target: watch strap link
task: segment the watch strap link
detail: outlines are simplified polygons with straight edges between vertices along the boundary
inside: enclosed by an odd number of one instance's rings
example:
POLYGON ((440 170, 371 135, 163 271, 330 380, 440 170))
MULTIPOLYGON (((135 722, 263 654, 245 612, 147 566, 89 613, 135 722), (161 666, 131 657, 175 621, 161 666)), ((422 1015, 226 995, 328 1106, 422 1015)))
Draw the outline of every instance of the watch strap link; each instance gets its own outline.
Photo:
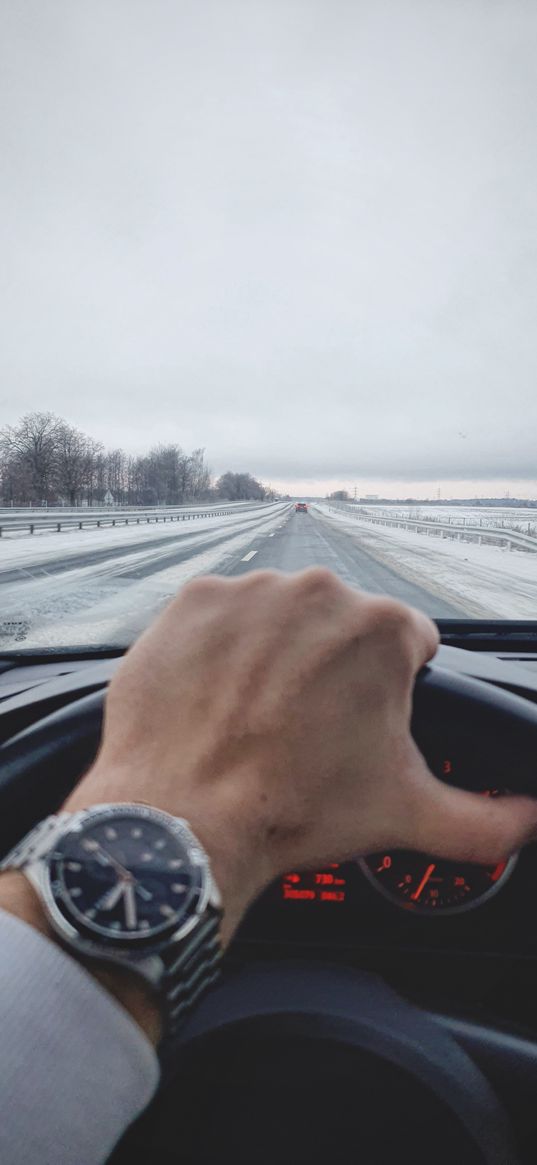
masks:
POLYGON ((24 866, 38 860, 49 852, 56 836, 60 834, 64 824, 71 815, 67 813, 58 813, 50 816, 41 821, 14 846, 0 862, 0 871, 6 871, 10 869, 20 869, 24 866))
POLYGON ((190 940, 182 940, 179 952, 169 951, 163 957, 165 970, 162 981, 162 1000, 165 1011, 165 1026, 168 1037, 173 1037, 185 1016, 205 993, 219 978, 222 953, 219 931, 221 918, 221 911, 209 906, 204 918, 195 929, 190 940))

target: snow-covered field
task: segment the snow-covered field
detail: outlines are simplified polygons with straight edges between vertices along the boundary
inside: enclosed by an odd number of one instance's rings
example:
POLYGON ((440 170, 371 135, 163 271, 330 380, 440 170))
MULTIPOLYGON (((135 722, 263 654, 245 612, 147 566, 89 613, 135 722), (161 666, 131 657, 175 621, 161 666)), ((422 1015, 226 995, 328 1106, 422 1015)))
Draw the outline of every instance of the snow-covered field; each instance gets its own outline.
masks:
POLYGON ((491 507, 469 506, 422 506, 418 505, 413 506, 403 505, 386 506, 378 505, 368 505, 361 507, 372 514, 395 518, 399 517, 419 521, 434 521, 456 525, 465 525, 511 529, 534 536, 537 534, 537 509, 530 507, 491 507))
MULTIPOLYGON (((379 561, 385 563, 409 581, 416 583, 463 608, 469 617, 537 619, 537 554, 528 554, 488 545, 437 539, 408 530, 378 526, 357 518, 347 511, 335 511, 324 502, 315 507, 323 514, 339 524, 379 561)), ((447 507, 438 507, 439 513, 445 513, 447 507)), ((452 507, 461 516, 460 507, 452 507)))
POLYGON ((279 504, 220 518, 199 518, 183 526, 111 527, 49 534, 45 537, 7 540, 0 543, 0 651, 27 644, 38 647, 129 642, 188 579, 216 569, 227 557, 248 549, 255 538, 270 534, 281 522, 286 506, 279 504), (170 557, 176 554, 184 560, 170 564, 170 557))

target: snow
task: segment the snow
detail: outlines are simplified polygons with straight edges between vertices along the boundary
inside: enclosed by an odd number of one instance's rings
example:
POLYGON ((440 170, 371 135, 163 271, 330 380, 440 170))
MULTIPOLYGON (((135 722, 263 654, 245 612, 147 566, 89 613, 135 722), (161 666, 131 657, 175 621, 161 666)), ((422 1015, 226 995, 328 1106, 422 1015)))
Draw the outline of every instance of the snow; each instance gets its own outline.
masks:
MULTIPOLYGON (((483 544, 445 540, 408 530, 373 525, 365 519, 358 519, 348 511, 333 510, 327 503, 319 503, 316 509, 326 517, 338 523, 375 558, 396 570, 401 576, 464 609, 468 617, 537 619, 537 555, 483 544)), ((443 512, 447 507, 438 507, 443 512)))
POLYGON ((400 517, 412 520, 476 526, 511 529, 533 536, 537 533, 537 509, 533 507, 490 507, 468 506, 420 506, 419 504, 414 506, 402 505, 387 506, 383 505, 373 506, 369 505, 359 508, 377 516, 384 516, 394 518, 400 517))
POLYGON ((201 518, 184 524, 141 527, 113 527, 54 534, 36 544, 30 535, 25 541, 0 544, 0 571, 19 568, 23 573, 22 581, 1 583, 0 650, 26 646, 51 648, 55 646, 129 643, 189 579, 216 569, 225 559, 251 545, 253 539, 273 531, 281 523, 284 506, 276 505, 220 518, 201 518), (47 563, 62 558, 67 562, 84 552, 105 547, 112 551, 107 560, 46 574, 47 563), (179 552, 190 551, 185 561, 157 570, 146 578, 121 577, 168 558, 175 546, 179 552), (134 545, 129 555, 114 555, 113 550, 134 545), (227 529, 230 537, 211 547, 227 529))
MULTIPOLYGON (((186 582, 200 574, 215 571, 261 547, 262 539, 272 537, 291 512, 288 504, 277 504, 215 518, 200 518, 183 523, 76 530, 0 541, 0 650, 129 643, 186 582), (169 563, 175 552, 185 560, 169 563), (91 561, 92 550, 100 555, 98 561, 91 561), (12 570, 17 577, 5 577, 12 570)), ((311 506, 312 515, 337 523, 342 532, 357 541, 374 558, 402 576, 464 611, 468 617, 537 619, 537 555, 499 547, 446 540, 408 530, 377 526, 344 510, 334 510, 325 502, 311 506)), ((465 514, 454 507, 458 519, 465 514)), ((437 508, 445 516, 446 507, 437 508)))
POLYGON ((256 521, 262 516, 273 512, 277 506, 281 513, 281 503, 276 505, 223 516, 191 519, 187 522, 153 523, 142 525, 95 527, 87 527, 80 530, 73 528, 63 530, 59 533, 47 531, 31 535, 27 533, 20 537, 4 536, 0 541, 0 572, 11 567, 46 564, 46 560, 73 557, 90 550, 127 546, 132 543, 137 544, 144 540, 150 543, 157 539, 168 537, 172 540, 189 535, 194 531, 218 529, 241 522, 256 521))

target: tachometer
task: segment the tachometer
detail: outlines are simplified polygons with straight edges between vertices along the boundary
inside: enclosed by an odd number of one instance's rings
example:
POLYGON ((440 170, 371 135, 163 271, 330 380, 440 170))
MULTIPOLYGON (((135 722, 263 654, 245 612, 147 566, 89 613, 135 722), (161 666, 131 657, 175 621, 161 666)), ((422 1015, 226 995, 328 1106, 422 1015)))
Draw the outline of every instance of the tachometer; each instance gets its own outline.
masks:
POLYGON ((388 853, 375 853, 359 860, 366 875, 379 891, 401 907, 424 914, 455 913, 469 909, 483 902, 495 893, 507 880, 517 860, 515 855, 507 861, 487 866, 447 861, 411 851, 396 851, 388 853))

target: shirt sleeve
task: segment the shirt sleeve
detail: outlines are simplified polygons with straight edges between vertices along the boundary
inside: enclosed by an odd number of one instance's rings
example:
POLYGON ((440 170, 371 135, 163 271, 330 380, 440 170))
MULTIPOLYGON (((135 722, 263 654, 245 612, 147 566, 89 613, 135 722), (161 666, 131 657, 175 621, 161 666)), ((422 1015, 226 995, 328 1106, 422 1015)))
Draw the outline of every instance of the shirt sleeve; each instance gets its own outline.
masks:
POLYGON ((3 1165, 102 1165, 123 1133, 149 1103, 159 1082, 159 1063, 153 1047, 134 1020, 77 961, 29 925, 0 909, 0 1160, 3 1165))

